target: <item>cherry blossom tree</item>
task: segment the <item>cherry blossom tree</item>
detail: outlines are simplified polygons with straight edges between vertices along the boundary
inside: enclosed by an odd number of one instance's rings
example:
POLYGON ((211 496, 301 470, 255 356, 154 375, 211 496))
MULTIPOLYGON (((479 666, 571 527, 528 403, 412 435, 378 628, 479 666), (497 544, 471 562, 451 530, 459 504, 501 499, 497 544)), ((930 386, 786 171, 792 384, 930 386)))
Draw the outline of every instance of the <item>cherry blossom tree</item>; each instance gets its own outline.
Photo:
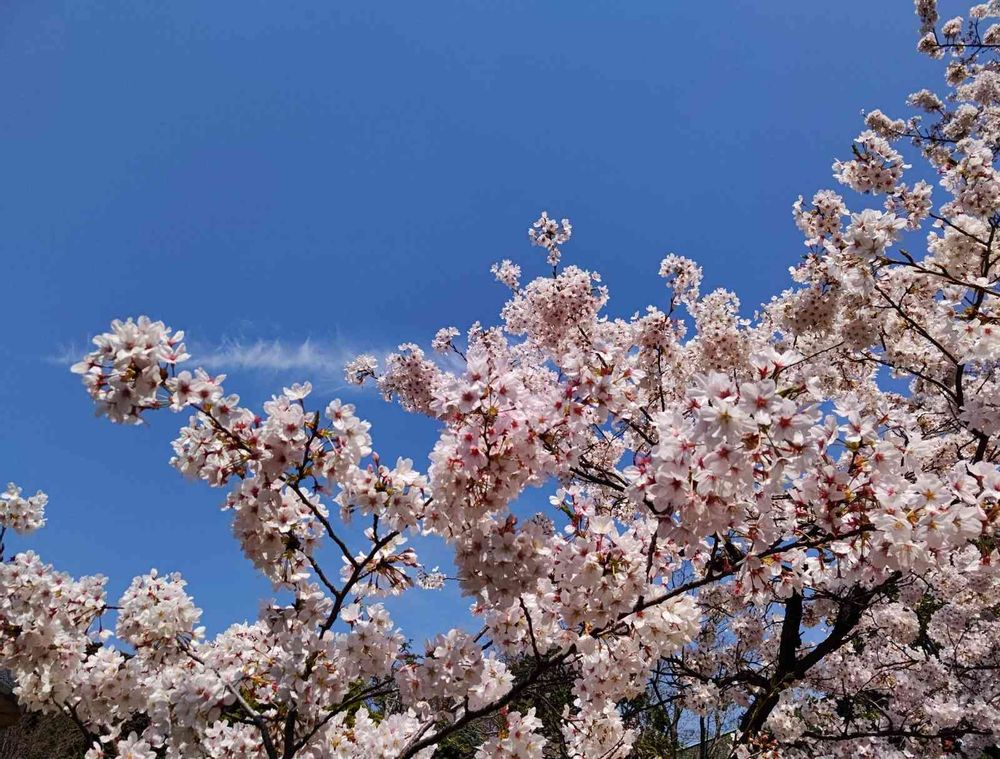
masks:
MULTIPOLYGON (((620 320, 603 313, 609 295, 598 274, 562 262, 573 228, 543 213, 530 229, 530 242, 542 248, 552 273, 524 282, 519 265, 504 260, 491 271, 511 292, 497 325, 441 329, 431 346, 448 361, 408 343, 382 362, 363 355, 346 367, 350 382, 369 383, 408 412, 435 418, 441 430, 425 471, 377 456, 369 424, 341 401, 314 408, 309 382, 286 387, 255 412, 203 369, 188 369, 183 334, 147 317, 115 322, 75 367, 101 415, 131 425, 165 409, 188 414, 170 462, 181 474, 217 488, 244 554, 288 602, 269 601, 257 620, 207 638, 181 576, 154 571, 135 579, 113 607, 102 576, 71 578, 27 550, 0 564, 0 662, 15 674, 19 701, 28 709, 71 716, 98 757, 428 757, 451 736, 486 717, 493 721, 475 757, 628 758, 637 736, 627 700, 674 715, 732 715, 738 757, 1000 756, 1000 577, 996 533, 1000 507, 1000 175, 994 163, 1000 136, 1000 4, 992 1, 941 24, 933 0, 917 0, 921 52, 947 61, 945 94, 922 90, 908 99, 918 115, 897 119, 875 110, 833 174, 852 199, 827 189, 793 205, 806 250, 787 287, 747 320, 733 291, 702 292, 700 267, 672 254, 659 267, 667 289, 662 303, 620 320), (446 580, 423 566, 407 537, 435 535, 452 549, 461 590, 470 600, 479 633, 448 629, 412 652, 380 599, 446 580), (539 711, 523 699, 556 671, 568 674, 573 702, 562 710, 558 739, 544 736, 539 711), (539 508, 531 519, 514 516, 514 500, 539 508), (367 526, 359 543, 346 525, 367 526)), ((45 498, 10 487, 0 498, 0 532, 27 533, 43 525, 45 498)))

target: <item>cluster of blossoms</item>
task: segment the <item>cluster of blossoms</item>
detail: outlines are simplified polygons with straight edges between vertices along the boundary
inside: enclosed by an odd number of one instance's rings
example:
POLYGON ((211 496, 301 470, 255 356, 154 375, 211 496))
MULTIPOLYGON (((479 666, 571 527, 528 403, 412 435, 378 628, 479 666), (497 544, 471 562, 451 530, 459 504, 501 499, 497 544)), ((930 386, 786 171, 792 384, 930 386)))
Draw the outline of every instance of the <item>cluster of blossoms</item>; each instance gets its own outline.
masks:
POLYGON ((484 518, 464 529, 455 539, 455 562, 459 569, 459 578, 464 592, 471 596, 487 590, 493 597, 515 599, 525 592, 531 592, 538 580, 549 575, 552 570, 552 551, 548 545, 552 534, 552 526, 542 514, 539 519, 532 519, 521 530, 517 529, 517 520, 512 515, 502 522, 492 518, 484 518))
POLYGON ((41 528, 45 523, 44 510, 48 499, 46 494, 41 491, 27 498, 22 497, 22 489, 13 483, 9 483, 6 490, 0 494, 0 530, 10 529, 19 534, 27 534, 41 528))
POLYGON ((568 219, 563 219, 559 222, 548 217, 548 213, 543 211, 539 219, 534 222, 528 232, 529 238, 533 244, 543 248, 548 252, 547 263, 553 267, 557 266, 561 258, 561 250, 559 246, 568 242, 572 235, 572 227, 568 219))
POLYGON ((48 710, 51 703, 75 698, 77 689, 88 677, 86 662, 89 644, 93 641, 88 635, 91 623, 105 608, 105 577, 97 576, 75 579, 44 564, 35 553, 28 551, 16 555, 9 561, 0 565, 0 585, 4 590, 0 603, 0 654, 5 666, 13 672, 19 687, 19 697, 28 709, 48 710))
POLYGON ((606 704, 603 708, 595 710, 586 708, 573 715, 566 709, 564 715, 565 719, 562 732, 570 759, 587 759, 591 757, 604 757, 608 759, 628 759, 636 736, 636 730, 626 728, 620 715, 611 704, 606 704))
POLYGON ((700 287, 703 275, 701 267, 689 259, 675 254, 670 254, 661 261, 659 275, 666 280, 673 293, 675 299, 685 305, 694 305, 697 301, 700 294, 700 287))
POLYGON ((475 759, 542 759, 544 746, 548 741, 538 733, 543 724, 535 715, 536 710, 532 707, 525 715, 515 711, 503 715, 504 723, 501 733, 481 746, 476 753, 475 759))
POLYGON ((513 290, 517 290, 520 284, 521 270, 520 266, 505 258, 503 261, 493 264, 491 271, 497 280, 513 290))
POLYGON ((369 354, 362 354, 353 359, 345 365, 345 378, 348 383, 354 385, 361 385, 368 378, 376 375, 378 363, 376 358, 369 354))
POLYGON ((161 649, 154 655, 169 655, 176 645, 182 645, 203 634, 203 629, 195 627, 202 614, 184 590, 186 584, 177 572, 164 578, 154 570, 147 575, 136 577, 121 598, 121 610, 118 616, 116 636, 137 648, 161 649))
MULTIPOLYGON (((340 400, 313 409, 310 383, 291 385, 253 411, 224 389, 225 377, 177 367, 188 359, 180 334, 146 318, 116 322, 75 369, 102 415, 131 424, 162 408, 191 415, 174 442, 173 466, 185 476, 228 490, 222 501, 244 554, 286 600, 265 603, 258 618, 207 638, 180 576, 153 572, 135 579, 114 610, 106 604, 103 577, 71 579, 26 551, 0 565, 0 665, 11 669, 26 708, 71 714, 92 743, 88 757, 426 758, 462 730, 477 730, 476 757, 540 757, 556 743, 566 757, 626 759, 641 742, 644 712, 657 708, 676 726, 684 716, 733 730, 739 757, 967 756, 998 750, 1000 555, 1000 255, 994 249, 1000 224, 1000 62, 990 57, 1000 26, 980 27, 1000 10, 988 3, 940 26, 933 0, 917 0, 922 50, 936 57, 951 54, 948 98, 921 91, 909 100, 922 113, 905 121, 872 111, 849 159, 834 164, 834 179, 878 207, 850 208, 842 195, 826 189, 792 207, 807 250, 788 287, 748 320, 731 291, 701 292, 702 269, 672 253, 659 266, 670 296, 624 320, 603 314, 609 295, 598 274, 560 263, 572 227, 542 214, 529 233, 553 271, 523 284, 521 267, 503 260, 492 273, 512 291, 496 325, 438 331, 429 352, 409 342, 381 362, 363 355, 345 367, 349 383, 373 381, 384 396, 440 425, 426 473, 404 457, 389 466, 375 451, 370 425, 340 400), (406 542, 415 533, 447 544, 481 632, 443 631, 415 655, 377 598, 448 582, 406 542), (945 201, 935 205, 928 181, 905 181, 904 141, 938 173, 945 201), (558 671, 570 696, 554 707, 541 690, 558 671), (898 247, 904 233, 925 228, 925 254, 898 247), (555 490, 545 511, 524 519, 538 488, 555 490), (117 610, 116 647, 102 619, 117 610)), ((24 534, 42 525, 43 494, 26 499, 13 486, 0 499, 0 526, 24 534)))
POLYGON ((887 193, 894 189, 900 181, 904 170, 911 167, 904 164, 901 155, 893 149, 887 140, 872 131, 866 131, 855 140, 855 158, 848 161, 836 161, 833 166, 835 178, 843 184, 860 193, 887 193))
POLYGON ((505 307, 503 315, 509 332, 514 335, 525 335, 530 342, 543 350, 557 352, 570 345, 579 345, 588 339, 581 331, 581 326, 592 321, 607 301, 607 290, 597 284, 601 280, 598 275, 570 265, 555 277, 536 279, 519 291, 505 307))
POLYGON ((481 649, 473 637, 459 630, 453 630, 428 642, 425 657, 418 663, 405 666, 397 671, 396 676, 403 701, 421 711, 430 711, 434 705, 443 704, 447 708, 471 697, 473 709, 506 694, 511 684, 505 667, 501 662, 484 658, 481 649))
POLYGON ((174 332, 160 322, 141 317, 137 320, 113 321, 110 331, 93 339, 96 349, 72 367, 72 371, 82 375, 85 387, 95 402, 98 413, 105 415, 114 422, 139 423, 144 411, 161 407, 164 402, 160 392, 169 376, 169 372, 176 364, 189 358, 183 340, 183 331, 174 332))

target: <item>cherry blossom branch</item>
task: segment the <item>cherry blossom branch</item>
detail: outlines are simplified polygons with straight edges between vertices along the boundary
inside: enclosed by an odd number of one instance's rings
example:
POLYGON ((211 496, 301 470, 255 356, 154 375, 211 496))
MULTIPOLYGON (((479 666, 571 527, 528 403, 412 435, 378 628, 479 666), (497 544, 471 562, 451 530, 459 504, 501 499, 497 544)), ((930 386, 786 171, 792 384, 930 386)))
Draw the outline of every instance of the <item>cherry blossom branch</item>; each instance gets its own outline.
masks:
POLYGON ((269 759, 280 759, 270 734, 269 729, 263 718, 229 682, 213 667, 206 664, 204 660, 195 654, 188 645, 182 645, 183 652, 190 658, 215 674, 226 689, 234 698, 260 733, 263 747, 269 759))

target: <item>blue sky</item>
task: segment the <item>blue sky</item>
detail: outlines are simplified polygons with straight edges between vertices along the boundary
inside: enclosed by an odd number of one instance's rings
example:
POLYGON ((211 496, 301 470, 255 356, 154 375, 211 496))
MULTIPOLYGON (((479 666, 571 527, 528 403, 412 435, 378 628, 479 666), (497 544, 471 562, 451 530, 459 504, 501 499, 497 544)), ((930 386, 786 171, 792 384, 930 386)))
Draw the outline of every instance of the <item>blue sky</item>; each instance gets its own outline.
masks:
MULTIPOLYGON (((338 389, 343 357, 412 340, 427 344, 439 326, 495 322, 506 291, 489 277, 489 264, 506 256, 541 274, 545 256, 526 242, 526 229, 542 208, 575 223, 563 260, 600 271, 611 290, 610 313, 623 316, 666 298, 656 267, 668 251, 693 257, 704 266, 707 285, 735 288, 747 310, 782 289, 802 247, 789 212, 795 197, 829 185, 832 159, 847 156, 864 108, 900 114, 907 93, 940 83, 939 66, 915 55, 916 23, 911 2, 741 3, 652 2, 296 2, 56 2, 13 0, 0 9, 0 66, 5 105, 0 116, 0 251, 4 336, 0 343, 0 478, 50 493, 49 526, 29 538, 9 540, 10 549, 33 548, 67 572, 109 574, 112 596, 150 566, 184 573, 212 631, 256 614, 257 598, 270 592, 245 562, 218 507, 225 494, 184 480, 168 466, 169 442, 185 419, 163 412, 142 428, 119 428, 97 420, 66 359, 113 318, 145 313, 187 331, 198 354, 233 367, 227 387, 256 404, 291 381, 313 379, 322 402, 339 393, 374 423, 375 446, 388 458, 409 454, 423 468, 435 434, 434 424, 385 404, 375 393, 338 389)), ((465 619, 466 601, 447 591, 393 604, 396 620, 415 638, 465 619)))

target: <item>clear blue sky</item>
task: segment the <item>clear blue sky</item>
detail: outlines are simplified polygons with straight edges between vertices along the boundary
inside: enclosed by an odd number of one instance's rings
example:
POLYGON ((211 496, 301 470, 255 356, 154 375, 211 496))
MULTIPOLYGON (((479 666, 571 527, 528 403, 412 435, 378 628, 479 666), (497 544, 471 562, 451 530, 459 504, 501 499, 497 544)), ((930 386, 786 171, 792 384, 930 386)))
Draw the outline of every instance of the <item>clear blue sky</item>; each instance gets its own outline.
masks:
MULTIPOLYGON (((10 539, 11 549, 30 547, 72 574, 106 572, 113 596, 150 566, 184 573, 212 631, 256 614, 258 596, 269 592, 242 557, 218 506, 225 494, 184 480, 167 465, 169 442, 185 419, 163 412, 144 428, 118 428, 97 420, 65 357, 115 317, 145 313, 187 331, 201 356, 242 356, 226 386, 255 404, 294 380, 314 379, 322 403, 337 392, 373 421, 376 446, 388 457, 406 453, 423 468, 434 437, 434 424, 386 405, 375 394, 340 390, 336 363, 352 352, 430 340, 439 326, 495 322, 506 291, 489 277, 489 264, 507 256, 540 273, 543 255, 526 243, 526 228, 541 209, 573 219, 575 235, 564 260, 601 271, 611 290, 610 312, 622 316, 666 298, 656 267, 667 251, 691 256, 703 264, 708 285, 736 288, 747 310, 787 285, 787 269, 803 251, 789 211, 796 196, 830 185, 830 162, 848 154, 864 108, 900 113, 907 93, 940 82, 939 66, 914 54, 917 24, 910 2, 595 2, 262 2, 258 0, 75 2, 11 0, 0 9, 0 74, 4 103, 0 119, 0 250, 4 335, 0 343, 0 478, 50 492, 49 526, 29 539, 10 539)), ((414 637, 463 618, 466 602, 450 591, 393 604, 397 621, 414 637)))

